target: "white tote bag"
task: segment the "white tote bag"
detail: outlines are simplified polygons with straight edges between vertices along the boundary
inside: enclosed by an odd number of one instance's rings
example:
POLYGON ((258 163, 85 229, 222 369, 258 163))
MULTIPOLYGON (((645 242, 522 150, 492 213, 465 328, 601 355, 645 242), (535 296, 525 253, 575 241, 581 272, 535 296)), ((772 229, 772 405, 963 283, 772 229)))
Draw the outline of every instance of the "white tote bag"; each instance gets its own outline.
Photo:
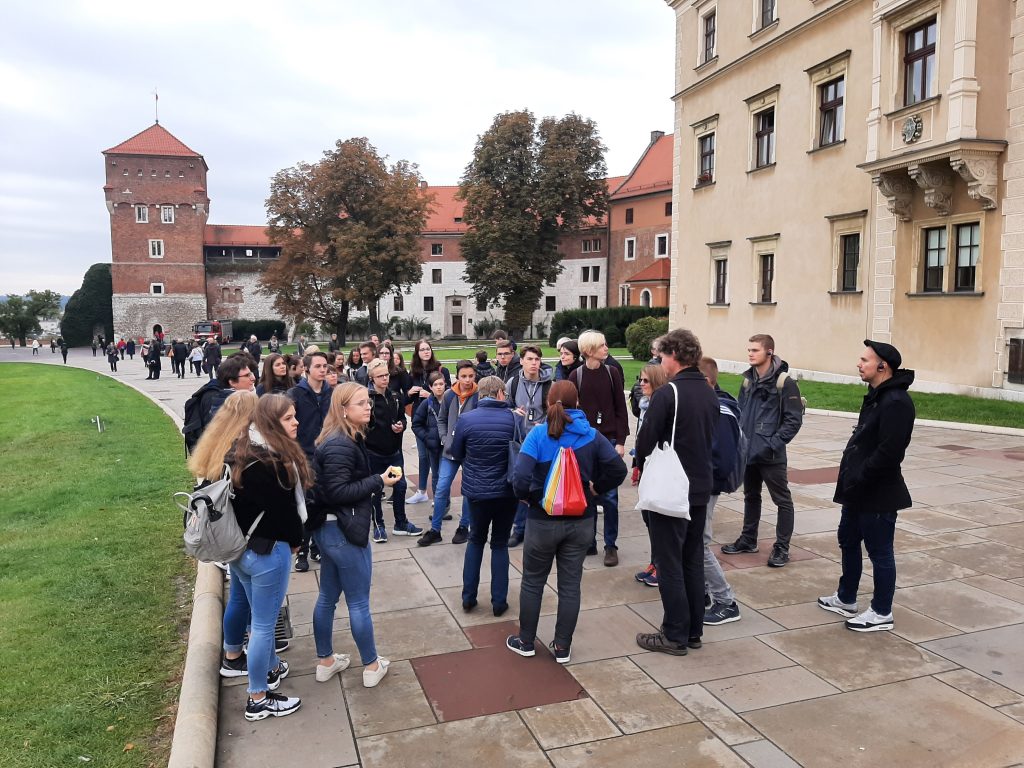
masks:
POLYGON ((690 520, 690 516, 688 496, 690 483, 674 448, 675 433, 678 408, 678 390, 671 382, 669 385, 673 390, 675 405, 671 442, 667 444, 658 444, 646 460, 638 487, 638 501, 635 509, 652 511, 668 516, 690 520))

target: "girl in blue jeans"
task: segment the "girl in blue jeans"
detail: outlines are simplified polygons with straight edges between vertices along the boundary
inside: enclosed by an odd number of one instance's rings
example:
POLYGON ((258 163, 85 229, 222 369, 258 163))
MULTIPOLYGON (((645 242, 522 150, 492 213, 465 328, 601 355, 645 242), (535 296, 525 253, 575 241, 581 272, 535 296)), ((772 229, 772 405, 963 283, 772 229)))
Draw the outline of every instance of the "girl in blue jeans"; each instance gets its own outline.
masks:
POLYGON ((384 678, 390 662, 377 654, 369 603, 372 568, 369 530, 374 511, 373 501, 387 487, 395 486, 401 478, 401 472, 392 466, 379 475, 372 472, 363 437, 371 418, 372 408, 368 388, 351 381, 335 388, 323 429, 317 440, 314 463, 318 479, 316 491, 318 521, 313 521, 313 537, 321 551, 320 590, 313 614, 313 628, 317 657, 316 680, 324 683, 349 666, 350 660, 347 654, 335 654, 333 648, 333 622, 338 598, 344 593, 350 616, 351 630, 363 664, 363 685, 372 688, 384 678))

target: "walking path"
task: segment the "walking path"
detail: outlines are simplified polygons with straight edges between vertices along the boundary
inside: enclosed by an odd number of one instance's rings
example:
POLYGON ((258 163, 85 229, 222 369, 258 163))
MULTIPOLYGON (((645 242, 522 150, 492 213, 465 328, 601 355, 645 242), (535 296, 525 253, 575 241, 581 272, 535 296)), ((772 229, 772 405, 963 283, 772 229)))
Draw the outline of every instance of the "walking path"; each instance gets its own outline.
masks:
MULTIPOLYGON (((662 620, 658 592, 634 581, 633 574, 648 563, 648 545, 631 486, 621 488, 620 566, 605 569, 599 557, 588 558, 582 586, 583 603, 569 664, 562 668, 540 646, 551 640, 556 602, 553 574, 542 611, 537 658, 522 659, 503 648, 504 638, 516 628, 521 547, 512 551, 511 610, 495 619, 485 598, 471 614, 462 611, 460 593, 463 547, 449 544, 455 523, 445 523, 445 543, 421 549, 414 538, 395 538, 374 548, 374 582, 371 597, 378 649, 395 663, 380 687, 364 690, 344 603, 339 605, 334 650, 352 654, 355 666, 326 685, 315 683, 311 615, 317 592, 317 570, 292 576, 287 600, 294 636, 287 658, 292 670, 281 691, 303 698, 302 710, 290 717, 246 723, 244 678, 221 683, 217 765, 226 768, 251 764, 333 768, 344 766, 498 767, 667 765, 772 767, 873 765, 1002 767, 1024 764, 1024 475, 1024 437, 918 425, 903 468, 915 506, 900 514, 896 539, 898 579, 893 633, 860 634, 844 630, 840 617, 817 608, 815 597, 834 592, 840 570, 836 535, 839 508, 831 502, 837 467, 852 424, 848 419, 810 414, 790 450, 790 476, 797 513, 790 565, 779 570, 766 567, 775 515, 765 514, 760 554, 720 557, 741 602, 742 621, 705 629, 704 647, 680 658, 640 651, 634 634, 653 631, 662 620)), ((197 383, 195 377, 147 382, 139 359, 115 373, 178 413, 197 383)), ((742 499, 736 494, 721 499, 715 514, 715 540, 734 541, 742 524, 742 499)), ((73 349, 68 364, 105 371, 104 358, 73 349)), ((30 350, 3 350, 0 359, 33 361, 30 350)), ((408 508, 413 522, 426 524, 428 504, 408 508)), ((863 606, 870 598, 869 564, 859 600, 863 606)), ((406 451, 407 474, 416 473, 415 447, 406 451)), ((46 350, 34 361, 61 363, 46 350)), ((488 595, 486 562, 480 596, 488 595)))

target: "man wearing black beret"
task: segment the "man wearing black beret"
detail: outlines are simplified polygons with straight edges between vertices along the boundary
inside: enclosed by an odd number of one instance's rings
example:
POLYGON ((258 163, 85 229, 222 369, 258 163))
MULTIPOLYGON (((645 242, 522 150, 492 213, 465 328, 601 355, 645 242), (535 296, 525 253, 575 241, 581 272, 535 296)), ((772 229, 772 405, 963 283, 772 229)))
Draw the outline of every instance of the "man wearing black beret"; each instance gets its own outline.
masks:
POLYGON ((898 350, 889 343, 866 340, 857 365, 860 377, 868 386, 854 431, 843 454, 834 499, 842 508, 838 532, 838 540, 842 555, 842 574, 836 594, 817 599, 821 608, 847 617, 846 627, 854 631, 867 632, 893 629, 892 602, 897 582, 893 545, 897 511, 912 506, 911 498, 901 472, 901 464, 911 439, 915 417, 915 407, 907 391, 914 379, 914 371, 900 368, 903 360, 898 350), (874 587, 872 600, 866 612, 858 613, 857 595, 862 569, 862 541, 872 562, 874 587))

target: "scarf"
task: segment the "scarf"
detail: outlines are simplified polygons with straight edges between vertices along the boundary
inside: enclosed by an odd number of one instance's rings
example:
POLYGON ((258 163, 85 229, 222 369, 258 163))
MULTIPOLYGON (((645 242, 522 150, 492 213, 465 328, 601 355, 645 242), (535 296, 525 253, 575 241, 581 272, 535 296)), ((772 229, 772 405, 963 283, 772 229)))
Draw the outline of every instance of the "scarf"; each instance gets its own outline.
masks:
POLYGON ((456 381, 452 388, 460 402, 461 406, 474 394, 478 391, 478 384, 474 381, 469 390, 464 393, 462 390, 461 382, 456 381))

